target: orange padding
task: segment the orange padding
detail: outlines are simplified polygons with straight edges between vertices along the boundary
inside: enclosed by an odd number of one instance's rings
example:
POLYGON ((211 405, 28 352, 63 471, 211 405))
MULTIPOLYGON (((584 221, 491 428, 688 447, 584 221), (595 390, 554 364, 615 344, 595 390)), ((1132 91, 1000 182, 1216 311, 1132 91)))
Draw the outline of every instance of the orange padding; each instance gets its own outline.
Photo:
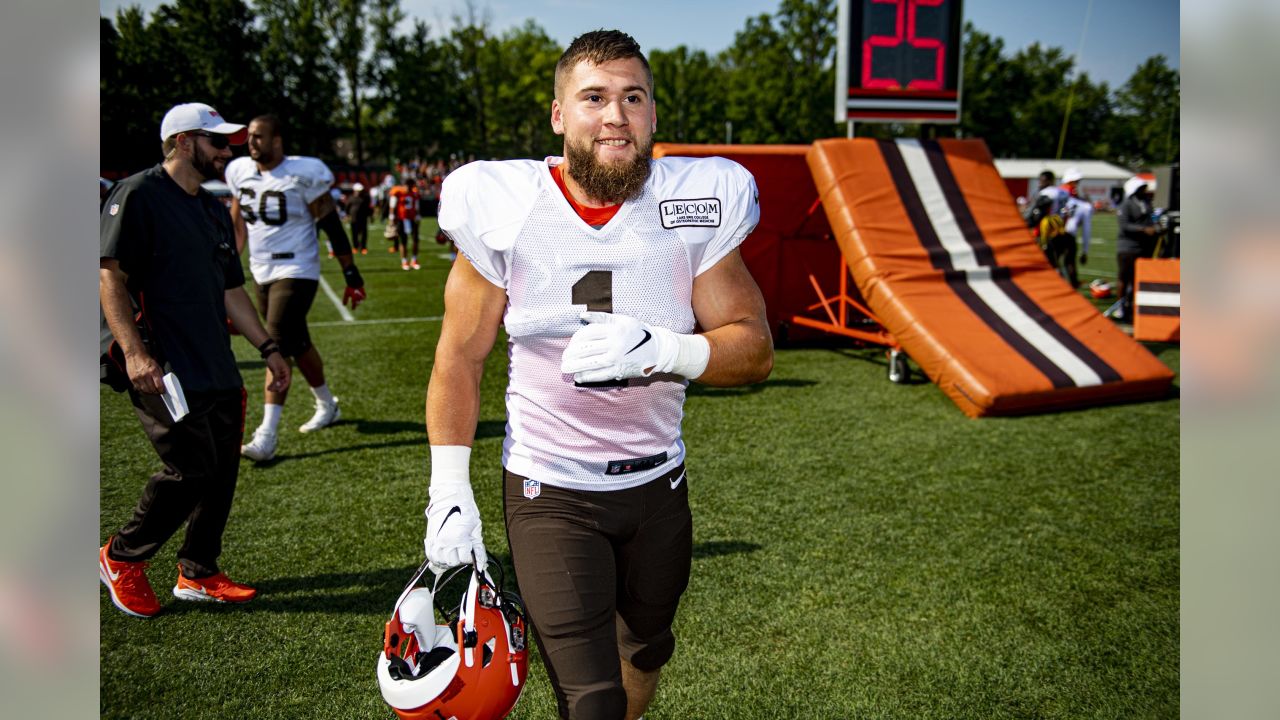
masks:
POLYGON ((712 145, 657 143, 654 148, 654 156, 723 157, 739 163, 751 172, 757 184, 761 212, 758 226, 740 248, 741 256, 764 296, 770 330, 776 342, 798 341, 825 336, 822 332, 791 324, 793 316, 807 314, 810 307, 819 299, 812 286, 811 275, 822 287, 837 288, 840 280, 840 249, 833 239, 826 217, 816 205, 817 191, 805 158, 809 145, 712 145))
POLYGON ((1149 352, 1120 331, 1053 271, 1029 234, 982 140, 899 141, 855 140, 819 140, 806 155, 826 213, 852 273, 867 304, 915 362, 969 417, 1023 413, 1125 400, 1158 398, 1166 394, 1174 375, 1149 352))
POLYGON ((1135 270, 1134 309, 1134 338, 1143 341, 1176 342, 1180 340, 1180 261, 1173 259, 1144 259, 1137 259, 1135 270))

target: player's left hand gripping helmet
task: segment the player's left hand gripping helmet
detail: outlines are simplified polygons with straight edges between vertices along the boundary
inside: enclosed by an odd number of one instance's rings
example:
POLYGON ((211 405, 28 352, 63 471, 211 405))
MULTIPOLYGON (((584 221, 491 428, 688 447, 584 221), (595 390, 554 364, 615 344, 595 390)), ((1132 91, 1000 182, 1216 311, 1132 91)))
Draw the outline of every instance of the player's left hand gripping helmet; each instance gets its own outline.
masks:
POLYGON ((500 720, 508 715, 521 693, 527 674, 526 624, 520 600, 491 579, 484 568, 464 566, 436 576, 433 588, 416 587, 430 565, 424 562, 398 599, 391 618, 385 625, 384 646, 377 660, 376 672, 383 699, 402 720, 500 720), (442 610, 443 624, 436 623, 436 596, 458 573, 469 571, 469 582, 457 608, 442 610))

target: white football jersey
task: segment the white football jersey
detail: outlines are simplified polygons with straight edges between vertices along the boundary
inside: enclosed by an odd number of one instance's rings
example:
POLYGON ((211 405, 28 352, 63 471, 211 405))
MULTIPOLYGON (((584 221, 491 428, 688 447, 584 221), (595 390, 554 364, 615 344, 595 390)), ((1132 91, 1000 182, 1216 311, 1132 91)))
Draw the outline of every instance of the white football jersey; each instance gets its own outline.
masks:
POLYGON ((288 156, 276 167, 268 171, 260 171, 254 160, 246 156, 235 159, 226 166, 225 176, 234 196, 238 198, 242 215, 248 230, 248 247, 251 271, 256 283, 263 284, 285 278, 320 279, 320 260, 314 219, 308 207, 311 202, 328 192, 334 180, 333 174, 323 162, 315 158, 302 156, 288 156))
POLYGON ((1061 211, 1069 194, 1060 187, 1051 185, 1039 191, 1038 195, 1048 197, 1052 203, 1048 213, 1052 214, 1059 214, 1061 211))
POLYGON ((1067 194, 1061 213, 1065 216, 1065 226, 1066 232, 1070 233, 1077 238, 1081 252, 1087 254, 1090 248, 1091 240, 1091 220, 1093 212, 1093 207, 1088 201, 1067 194))
POLYGON ((669 157, 651 161, 651 174, 639 196, 624 203, 610 222, 598 229, 586 224, 569 204, 549 172, 562 159, 473 162, 448 175, 443 185, 439 223, 484 278, 506 290, 509 301, 503 318, 509 340, 508 421, 502 464, 511 472, 555 486, 584 490, 613 490, 639 486, 674 468, 685 456, 680 428, 687 380, 670 374, 627 380, 614 387, 580 387, 560 369, 561 357, 572 335, 583 325, 579 316, 586 309, 621 313, 682 334, 692 333, 696 324, 691 305, 693 280, 736 248, 756 226, 760 215, 755 180, 743 167, 727 159, 669 157))

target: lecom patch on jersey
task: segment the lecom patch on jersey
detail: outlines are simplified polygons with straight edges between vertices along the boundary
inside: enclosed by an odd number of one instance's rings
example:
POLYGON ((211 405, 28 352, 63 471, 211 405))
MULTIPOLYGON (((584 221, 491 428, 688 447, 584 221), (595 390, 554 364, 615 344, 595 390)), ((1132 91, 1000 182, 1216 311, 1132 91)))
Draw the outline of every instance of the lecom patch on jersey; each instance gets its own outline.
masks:
POLYGON ((682 227, 719 227, 721 223, 721 201, 717 198, 706 198, 702 199, 687 199, 667 200, 660 203, 662 226, 667 229, 682 227))

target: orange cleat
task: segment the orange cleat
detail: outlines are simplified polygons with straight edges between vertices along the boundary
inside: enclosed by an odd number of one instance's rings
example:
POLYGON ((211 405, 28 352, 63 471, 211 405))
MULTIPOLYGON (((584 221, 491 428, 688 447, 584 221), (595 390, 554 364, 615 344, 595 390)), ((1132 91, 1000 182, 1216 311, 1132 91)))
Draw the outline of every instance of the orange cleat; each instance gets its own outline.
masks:
POLYGON ((99 557, 100 578, 108 590, 113 602, 120 610, 135 617, 148 618, 160 613, 161 607, 144 571, 150 563, 119 561, 111 560, 108 556, 107 550, 113 540, 113 536, 100 548, 99 557))
POLYGON ((245 603, 256 597, 257 592, 254 588, 231 581, 224 572, 208 577, 193 579, 183 576, 180 565, 178 577, 172 593, 177 599, 195 601, 208 601, 228 603, 245 603))

